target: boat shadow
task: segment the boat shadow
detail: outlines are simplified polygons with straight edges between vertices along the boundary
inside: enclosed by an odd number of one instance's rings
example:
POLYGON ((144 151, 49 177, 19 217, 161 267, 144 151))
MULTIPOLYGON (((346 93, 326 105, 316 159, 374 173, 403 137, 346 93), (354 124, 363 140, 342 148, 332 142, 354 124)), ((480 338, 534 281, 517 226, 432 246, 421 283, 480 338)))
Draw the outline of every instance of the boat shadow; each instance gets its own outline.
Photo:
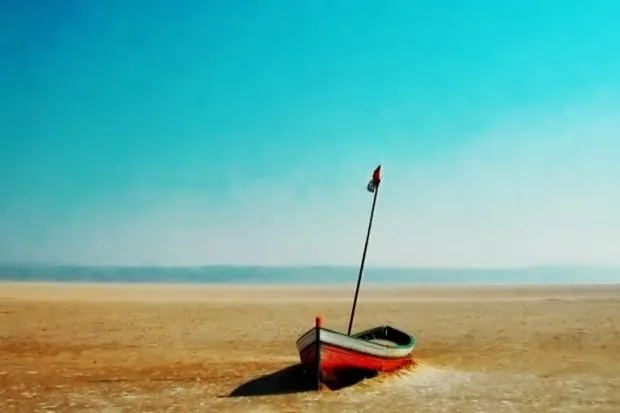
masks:
MULTIPOLYGON (((281 395, 316 391, 316 383, 314 375, 306 371, 301 364, 295 364, 271 373, 260 376, 242 384, 233 390, 227 397, 239 397, 281 395)), ((339 378, 338 382, 332 382, 324 385, 327 390, 336 391, 356 384, 368 378, 376 376, 376 374, 371 372, 353 372, 343 377, 339 378)))

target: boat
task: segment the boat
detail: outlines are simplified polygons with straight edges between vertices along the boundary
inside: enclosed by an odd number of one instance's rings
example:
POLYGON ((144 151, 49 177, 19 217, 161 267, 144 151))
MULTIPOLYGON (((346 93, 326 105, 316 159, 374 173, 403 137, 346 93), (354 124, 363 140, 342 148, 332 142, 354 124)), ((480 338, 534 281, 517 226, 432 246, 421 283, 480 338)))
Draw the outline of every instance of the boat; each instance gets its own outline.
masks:
POLYGON ((315 326, 304 333, 297 339, 296 344, 302 366, 306 372, 312 372, 317 390, 321 389, 324 384, 330 387, 338 387, 342 383, 350 380, 355 381, 381 373, 393 372, 414 363, 412 353, 416 345, 416 340, 414 336, 389 325, 382 325, 353 334, 352 327, 363 271, 381 176, 381 164, 373 172, 372 178, 367 186, 368 192, 374 192, 374 196, 362 259, 347 333, 342 333, 335 330, 323 327, 321 317, 316 317, 315 326))
POLYGON ((370 377, 379 373, 392 372, 413 364, 412 354, 416 343, 414 336, 388 325, 381 325, 352 335, 348 335, 334 330, 323 327, 321 318, 317 317, 314 327, 306 332, 297 340, 296 344, 302 364, 306 370, 312 372, 317 381, 317 387, 326 384, 331 387, 337 387, 342 383, 352 380, 370 377))

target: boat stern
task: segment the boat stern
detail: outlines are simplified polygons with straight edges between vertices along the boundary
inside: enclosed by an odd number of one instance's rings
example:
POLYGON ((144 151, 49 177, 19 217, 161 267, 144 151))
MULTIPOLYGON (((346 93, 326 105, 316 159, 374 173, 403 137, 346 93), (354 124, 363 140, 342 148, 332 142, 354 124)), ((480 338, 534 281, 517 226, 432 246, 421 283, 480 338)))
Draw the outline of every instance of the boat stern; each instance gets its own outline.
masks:
POLYGON ((314 375, 314 379, 316 383, 316 388, 320 389, 323 380, 325 375, 321 367, 321 336, 322 318, 317 316, 315 319, 315 326, 304 334, 297 340, 296 345, 299 353, 300 361, 306 371, 314 375))

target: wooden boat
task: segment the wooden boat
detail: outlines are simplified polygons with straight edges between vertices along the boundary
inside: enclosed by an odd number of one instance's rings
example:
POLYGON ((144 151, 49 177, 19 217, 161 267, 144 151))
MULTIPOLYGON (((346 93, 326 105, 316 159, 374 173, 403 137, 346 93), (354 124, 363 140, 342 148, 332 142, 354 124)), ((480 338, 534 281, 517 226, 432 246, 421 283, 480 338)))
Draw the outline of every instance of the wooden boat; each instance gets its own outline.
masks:
POLYGON ((315 327, 302 334, 295 343, 299 354, 300 360, 306 371, 312 371, 316 381, 317 390, 322 384, 337 383, 348 376, 375 374, 381 372, 392 372, 412 363, 411 353, 413 352, 416 342, 415 338, 411 335, 388 325, 383 325, 351 335, 353 321, 363 270, 379 187, 381 165, 375 169, 372 179, 367 186, 368 192, 374 192, 374 196, 363 254, 347 334, 324 328, 320 316, 315 319, 315 327))
POLYGON ((391 372, 414 363, 411 356, 416 344, 414 337, 389 325, 383 325, 351 335, 346 334, 322 327, 320 318, 317 318, 315 327, 303 334, 296 343, 302 366, 316 378, 318 387, 323 383, 330 383, 337 384, 346 380, 351 377, 363 377, 382 372, 391 372))

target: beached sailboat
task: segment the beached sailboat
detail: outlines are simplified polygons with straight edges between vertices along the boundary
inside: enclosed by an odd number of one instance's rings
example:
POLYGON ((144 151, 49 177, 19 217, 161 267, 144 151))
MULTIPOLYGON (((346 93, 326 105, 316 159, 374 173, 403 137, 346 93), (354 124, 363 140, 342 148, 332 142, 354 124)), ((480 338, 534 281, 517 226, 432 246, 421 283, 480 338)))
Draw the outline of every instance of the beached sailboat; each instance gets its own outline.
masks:
POLYGON ((412 335, 388 325, 383 325, 351 335, 353 321, 364 265, 379 187, 381 180, 381 166, 379 165, 375 170, 371 179, 367 186, 367 190, 374 193, 373 201, 365 244, 347 334, 342 333, 323 327, 321 317, 316 317, 315 326, 300 336, 296 342, 297 348, 301 362, 305 369, 315 374, 317 390, 323 383, 336 383, 345 377, 353 375, 375 374, 381 372, 392 372, 413 363, 411 355, 415 347, 416 341, 412 335))

